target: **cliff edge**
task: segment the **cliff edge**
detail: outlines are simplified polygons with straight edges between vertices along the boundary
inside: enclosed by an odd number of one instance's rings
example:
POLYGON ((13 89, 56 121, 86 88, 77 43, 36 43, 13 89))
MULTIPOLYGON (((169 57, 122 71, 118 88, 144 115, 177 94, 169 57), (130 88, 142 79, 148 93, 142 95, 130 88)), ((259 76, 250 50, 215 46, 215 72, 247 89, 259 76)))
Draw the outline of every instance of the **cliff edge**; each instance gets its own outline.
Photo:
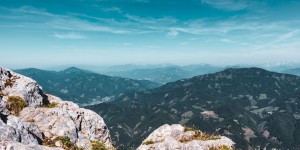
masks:
POLYGON ((109 131, 102 117, 90 110, 84 109, 73 103, 68 101, 63 101, 59 98, 51 95, 45 94, 41 87, 34 80, 16 73, 6 68, 0 67, 0 139, 0 149, 14 149, 18 150, 27 149, 85 149, 100 148, 113 149, 110 136, 109 131))

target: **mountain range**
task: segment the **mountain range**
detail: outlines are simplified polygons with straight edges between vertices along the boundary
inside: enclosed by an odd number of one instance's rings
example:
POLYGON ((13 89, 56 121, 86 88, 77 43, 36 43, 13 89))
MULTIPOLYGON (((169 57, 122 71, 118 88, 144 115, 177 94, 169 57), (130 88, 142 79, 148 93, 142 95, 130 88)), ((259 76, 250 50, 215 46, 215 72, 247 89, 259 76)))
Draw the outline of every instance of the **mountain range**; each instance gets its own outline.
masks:
POLYGON ((222 68, 206 69, 200 69, 199 66, 190 66, 190 68, 181 69, 170 67, 158 68, 139 69, 128 71, 119 71, 129 76, 144 77, 149 80, 148 76, 160 83, 176 80, 178 81, 166 83, 162 86, 155 82, 144 80, 138 80, 102 75, 93 72, 72 67, 61 71, 48 71, 36 69, 15 70, 24 75, 31 77, 39 82, 45 89, 48 92, 73 101, 82 105, 90 104, 87 108, 95 111, 105 119, 110 129, 114 143, 122 149, 136 148, 142 141, 141 137, 145 138, 149 134, 155 129, 166 123, 171 124, 178 123, 196 127, 206 132, 228 136, 235 141, 237 149, 262 148, 299 148, 300 139, 297 137, 300 133, 299 94, 299 77, 289 74, 297 74, 297 69, 282 70, 288 74, 272 72, 258 68, 241 68, 238 66, 214 73, 206 74, 184 79, 188 71, 195 73, 198 67, 198 73, 213 72, 222 68), (163 74, 167 75, 159 78, 163 74))
POLYGON ((300 76, 300 67, 298 68, 296 68, 284 70, 282 72, 284 73, 291 74, 295 75, 300 76))
POLYGON ((111 102, 103 103, 86 107, 87 108, 93 110, 103 116, 110 128, 113 140, 123 149, 127 149, 137 147, 139 142, 155 129, 160 126, 166 123, 170 124, 177 123, 193 126, 208 133, 225 135, 231 138, 236 144, 236 149, 256 149, 265 148, 269 149, 273 148, 282 149, 300 149, 300 143, 300 77, 292 75, 271 72, 258 68, 248 68, 234 69, 230 68, 216 73, 203 75, 168 83, 160 87, 146 91, 123 94, 111 102))
POLYGON ((148 80, 156 82, 162 84, 175 81, 180 79, 189 78, 194 76, 199 75, 216 72, 221 70, 225 68, 221 67, 217 67, 209 65, 195 65, 181 66, 172 65, 164 67, 156 68, 142 68, 124 71, 114 71, 103 73, 111 76, 115 76, 128 78, 142 80, 148 80))
MULTIPOLYGON (((16 73, 6 68, 0 67, 0 150, 117 150, 112 144, 110 132, 102 117, 90 110, 81 108, 73 102, 61 100, 59 97, 45 93, 37 82, 25 76, 16 73)), ((209 150, 214 149, 221 149, 232 150, 235 144, 230 138, 218 135, 211 135, 203 132, 198 129, 175 124, 171 125, 165 124, 158 128, 145 139, 136 150, 165 149, 176 149, 183 147, 188 150, 197 149, 209 150)))
POLYGON ((43 87, 46 92, 59 96, 63 99, 67 99, 81 105, 93 104, 111 100, 123 93, 133 91, 141 91, 149 89, 160 86, 160 84, 151 81, 143 80, 136 80, 125 78, 116 77, 112 77, 91 72, 91 71, 84 70, 73 67, 60 71, 49 71, 32 68, 26 69, 15 70, 16 72, 26 76, 30 77, 35 80, 43 87))

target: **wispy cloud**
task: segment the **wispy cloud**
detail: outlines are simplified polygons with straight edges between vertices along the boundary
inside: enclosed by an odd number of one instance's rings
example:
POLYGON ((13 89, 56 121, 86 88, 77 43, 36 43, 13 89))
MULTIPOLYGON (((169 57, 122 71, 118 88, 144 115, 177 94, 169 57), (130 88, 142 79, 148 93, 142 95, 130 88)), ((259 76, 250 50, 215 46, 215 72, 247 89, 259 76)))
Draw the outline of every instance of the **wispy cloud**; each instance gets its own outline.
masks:
POLYGON ((299 30, 292 30, 294 31, 290 31, 286 33, 282 34, 277 37, 272 41, 265 44, 260 45, 256 46, 255 50, 256 48, 256 50, 265 49, 269 47, 279 47, 281 45, 291 45, 289 44, 279 44, 286 41, 287 40, 289 40, 295 37, 297 37, 298 33, 299 35, 299 30))
POLYGON ((61 39, 86 39, 87 37, 74 32, 71 32, 67 33, 55 33, 54 32, 53 37, 61 39))
POLYGON ((172 38, 176 37, 179 33, 178 31, 174 30, 169 30, 171 31, 167 32, 167 36, 172 38))
POLYGON ((106 12, 113 12, 122 13, 122 10, 120 8, 116 7, 112 7, 110 8, 103 8, 102 10, 106 12))
POLYGON ((227 43, 234 43, 237 42, 230 39, 220 39, 220 41, 227 43))
MULTIPOLYGON (((82 31, 86 31, 107 32, 117 34, 122 34, 131 32, 127 30, 122 28, 112 27, 104 22, 108 19, 104 19, 101 21, 95 22, 91 22, 87 20, 80 19, 69 15, 63 15, 50 13, 42 9, 38 9, 34 7, 27 6, 23 6, 17 9, 0 7, 0 9, 9 12, 9 13, 6 18, 7 19, 14 25, 13 21, 19 21, 19 24, 23 24, 27 25, 25 27, 38 29, 57 30, 61 30, 82 31)), ((17 26, 21 27, 25 26, 19 25, 17 26)))
POLYGON ((231 11, 233 11, 245 9, 249 8, 252 4, 250 0, 249 1, 247 0, 201 0, 202 2, 202 3, 210 5, 213 7, 220 9, 231 11))
POLYGON ((273 43, 277 43, 283 41, 284 41, 291 38, 295 36, 299 33, 299 30, 294 30, 292 31, 291 31, 278 37, 273 43))

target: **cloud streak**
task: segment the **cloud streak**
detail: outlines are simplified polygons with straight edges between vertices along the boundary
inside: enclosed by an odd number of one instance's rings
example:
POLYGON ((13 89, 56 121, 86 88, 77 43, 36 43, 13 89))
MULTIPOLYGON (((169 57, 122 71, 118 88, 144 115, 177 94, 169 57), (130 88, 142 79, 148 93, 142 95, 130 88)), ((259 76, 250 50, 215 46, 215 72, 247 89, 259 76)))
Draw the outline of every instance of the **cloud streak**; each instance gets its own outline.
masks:
POLYGON ((200 1, 204 4, 212 5, 211 6, 216 8, 225 10, 230 11, 234 11, 246 9, 252 6, 252 3, 249 3, 252 1, 244 0, 202 0, 200 1))
POLYGON ((12 22, 13 27, 15 25, 14 21, 22 21, 15 27, 24 27, 21 24, 22 24, 29 28, 49 30, 49 29, 56 30, 89 31, 103 32, 107 32, 115 34, 123 34, 131 32, 127 30, 109 26, 110 25, 106 25, 104 21, 108 20, 103 18, 102 22, 89 22, 91 21, 81 19, 71 16, 57 14, 53 14, 46 11, 42 9, 38 9, 33 7, 28 6, 24 6, 16 9, 6 8, 0 7, 0 10, 4 10, 10 12, 9 15, 6 15, 7 22, 12 22))
POLYGON ((87 37, 74 32, 71 32, 67 33, 55 33, 54 32, 53 37, 60 39, 86 39, 87 37))

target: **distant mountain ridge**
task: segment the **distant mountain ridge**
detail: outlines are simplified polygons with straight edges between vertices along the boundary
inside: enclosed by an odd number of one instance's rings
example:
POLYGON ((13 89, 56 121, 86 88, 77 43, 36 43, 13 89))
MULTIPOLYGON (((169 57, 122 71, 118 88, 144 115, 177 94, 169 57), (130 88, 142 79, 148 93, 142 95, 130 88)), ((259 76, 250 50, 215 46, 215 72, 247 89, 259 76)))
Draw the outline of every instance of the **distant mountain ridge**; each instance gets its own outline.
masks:
POLYGON ((209 73, 213 73, 221 70, 225 68, 221 67, 217 67, 209 65, 195 65, 181 66, 171 65, 169 66, 162 67, 156 68, 140 68, 131 70, 123 71, 117 71, 105 72, 106 75, 122 77, 134 79, 141 79, 148 80, 163 84, 186 78, 189 78, 198 75, 200 75, 209 73))
POLYGON ((284 73, 291 74, 295 75, 300 76, 300 66, 299 68, 289 69, 281 71, 284 73))
POLYGON ((82 105, 89 104, 98 103, 111 100, 116 96, 123 93, 133 91, 141 91, 157 87, 161 85, 154 82, 143 80, 137 80, 115 77, 111 77, 104 75, 97 74, 90 71, 80 69, 75 67, 71 67, 62 71, 49 71, 32 68, 27 69, 15 70, 17 72, 23 75, 30 77, 39 82, 46 92, 56 95, 60 96, 61 98, 71 100, 76 103, 82 105))
POLYGON ((241 149, 258 149, 263 148, 296 149, 300 148, 300 77, 292 75, 271 72, 258 68, 248 68, 234 69, 230 68, 216 73, 203 75, 168 83, 162 86, 148 91, 131 93, 125 94, 118 97, 115 101, 86 107, 95 111, 105 118, 112 134, 113 142, 121 141, 120 145, 124 145, 124 149, 131 147, 137 147, 139 142, 156 128, 166 123, 171 124, 178 123, 196 127, 203 131, 228 136, 236 143, 236 148, 241 149))

